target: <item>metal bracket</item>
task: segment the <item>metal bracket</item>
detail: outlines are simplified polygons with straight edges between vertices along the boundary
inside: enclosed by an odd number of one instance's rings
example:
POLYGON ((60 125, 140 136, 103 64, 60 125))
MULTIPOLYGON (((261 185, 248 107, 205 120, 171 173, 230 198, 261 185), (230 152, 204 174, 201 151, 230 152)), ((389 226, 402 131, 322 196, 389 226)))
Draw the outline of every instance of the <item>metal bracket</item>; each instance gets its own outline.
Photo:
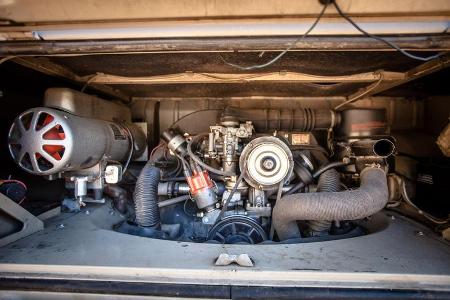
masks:
POLYGON ((44 223, 39 219, 9 198, 2 194, 0 194, 0 210, 4 212, 8 215, 19 221, 23 224, 21 230, 0 238, 0 247, 4 246, 17 240, 30 235, 36 232, 44 229, 44 223))

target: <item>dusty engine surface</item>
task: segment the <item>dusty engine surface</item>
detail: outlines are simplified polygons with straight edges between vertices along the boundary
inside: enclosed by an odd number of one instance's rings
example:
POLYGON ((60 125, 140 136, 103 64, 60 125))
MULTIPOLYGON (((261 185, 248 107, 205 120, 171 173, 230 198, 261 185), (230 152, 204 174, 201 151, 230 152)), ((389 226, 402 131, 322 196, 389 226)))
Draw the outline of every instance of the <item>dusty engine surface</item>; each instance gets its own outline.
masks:
POLYGON ((68 189, 74 188, 75 203, 82 205, 89 201, 88 188, 94 191, 93 202, 105 193, 112 199, 115 209, 129 217, 113 229, 123 233, 148 237, 183 241, 257 244, 261 243, 318 241, 351 237, 364 234, 364 230, 357 222, 382 210, 389 198, 387 179, 390 161, 395 149, 393 138, 389 136, 384 109, 350 109, 342 111, 299 109, 290 112, 259 109, 248 110, 230 107, 224 109, 217 124, 209 124, 209 132, 194 134, 186 132, 175 125, 162 133, 160 144, 154 148, 133 184, 134 191, 132 197, 119 184, 126 175, 128 164, 145 152, 145 135, 133 123, 89 118, 58 109, 45 107, 29 110, 19 116, 10 131, 9 142, 11 154, 20 167, 36 175, 66 178, 68 189))
MULTIPOLYGON (((164 181, 158 184, 158 196, 177 196, 182 201, 195 204, 195 214, 200 230, 191 232, 198 240, 215 241, 221 243, 258 243, 270 240, 288 240, 303 237, 322 237, 359 231, 350 221, 368 216, 383 208, 387 200, 386 174, 387 170, 387 158, 393 154, 394 145, 388 136, 378 135, 387 129, 379 127, 376 139, 371 138, 373 132, 355 133, 340 136, 342 140, 333 142, 333 146, 337 152, 336 161, 330 162, 329 151, 318 144, 315 135, 311 132, 274 131, 266 133, 256 132, 251 120, 242 122, 236 117, 223 116, 220 124, 210 126, 210 132, 193 136, 181 134, 171 129, 163 134, 162 154, 165 147, 176 157, 185 177, 177 178, 165 174, 171 170, 162 168, 164 181), (355 176, 362 181, 367 177, 375 180, 374 184, 365 185, 354 191, 342 192, 341 178, 352 180, 355 176), (363 199, 371 189, 376 189, 377 199, 363 199), (318 199, 301 199, 308 194, 318 199), (189 198, 180 195, 189 192, 189 198), (343 207, 337 212, 335 205, 343 207), (308 211, 310 216, 300 216, 308 211), (341 168, 341 175, 335 168, 341 168)), ((157 166, 160 158, 155 155, 149 159, 157 166)), ((379 112, 371 113, 375 118, 379 118, 379 112)), ((165 199, 160 204, 173 201, 165 199)))

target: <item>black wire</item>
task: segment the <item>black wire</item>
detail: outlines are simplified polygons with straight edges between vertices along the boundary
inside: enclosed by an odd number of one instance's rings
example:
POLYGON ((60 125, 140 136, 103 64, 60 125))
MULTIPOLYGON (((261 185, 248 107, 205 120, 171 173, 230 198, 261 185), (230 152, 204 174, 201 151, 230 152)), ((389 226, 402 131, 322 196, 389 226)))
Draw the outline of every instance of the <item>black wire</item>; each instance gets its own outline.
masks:
POLYGON ((186 177, 170 177, 172 178, 168 177, 170 178, 161 178, 160 181, 169 182, 182 181, 186 181, 186 177))
POLYGON ((321 167, 313 173, 313 178, 317 178, 326 171, 337 167, 346 166, 352 163, 349 161, 344 162, 336 161, 338 162, 333 162, 328 164, 321 167))
POLYGON ((263 64, 256 65, 250 66, 242 66, 237 64, 231 63, 224 59, 224 57, 219 52, 219 56, 222 61, 226 64, 235 68, 242 70, 250 70, 261 69, 269 66, 273 64, 286 54, 289 51, 299 42, 305 38, 316 26, 320 20, 323 16, 328 4, 325 4, 318 16, 314 22, 306 32, 296 40, 287 48, 279 54, 274 58, 267 62, 263 64))
POLYGON ((169 127, 174 128, 178 125, 179 121, 180 122, 184 119, 188 118, 195 114, 208 111, 223 111, 223 109, 203 109, 201 110, 197 110, 188 114, 183 116, 173 123, 171 123, 173 124, 169 127))
POLYGON ((360 32, 369 37, 384 43, 396 50, 402 54, 410 58, 421 61, 429 61, 436 58, 441 57, 442 53, 437 54, 426 57, 418 56, 410 53, 402 49, 394 43, 376 35, 369 33, 368 32, 364 30, 358 25, 347 15, 343 12, 335 0, 332 1, 332 2, 341 17, 342 17, 360 32))
POLYGON ((223 204, 223 206, 220 212, 216 222, 220 221, 224 214, 227 210, 228 208, 228 204, 232 198, 232 197, 243 180, 244 178, 244 176, 246 164, 244 162, 244 166, 243 170, 237 179, 235 184, 227 198, 223 204))
MULTIPOLYGON (((349 162, 343 162, 337 161, 339 162, 333 162, 323 166, 316 171, 312 176, 315 180, 316 179, 323 173, 333 168, 349 165, 351 163, 349 162)), ((306 184, 302 181, 293 186, 290 190, 289 190, 284 193, 283 196, 290 195, 294 193, 302 188, 306 186, 306 184)))
POLYGON ((291 146, 290 144, 289 148, 293 151, 300 151, 302 150, 314 152, 319 152, 323 154, 327 157, 329 157, 330 156, 327 150, 324 148, 318 145, 299 145, 291 146))
POLYGON ((122 126, 129 136, 130 144, 129 156, 128 157, 126 162, 123 166, 122 174, 124 174, 126 173, 132 157, 134 153, 134 138, 130 130, 126 125, 125 122, 122 126))
MULTIPOLYGON (((341 17, 342 17, 353 26, 353 27, 366 36, 384 43, 396 50, 402 54, 412 59, 423 61, 429 61, 439 57, 444 53, 440 53, 433 55, 425 57, 419 56, 412 54, 407 51, 402 49, 396 44, 376 35, 370 33, 364 30, 352 20, 349 16, 344 13, 338 5, 335 0, 331 1, 332 2, 341 17)), ((269 66, 273 64, 286 54, 289 51, 299 42, 305 38, 316 26, 320 20, 323 16, 328 4, 325 4, 322 10, 314 22, 308 30, 301 36, 296 40, 287 48, 271 60, 263 64, 256 65, 250 66, 243 66, 229 62, 219 53, 220 59, 226 64, 235 68, 242 70, 250 70, 261 69, 269 66)))

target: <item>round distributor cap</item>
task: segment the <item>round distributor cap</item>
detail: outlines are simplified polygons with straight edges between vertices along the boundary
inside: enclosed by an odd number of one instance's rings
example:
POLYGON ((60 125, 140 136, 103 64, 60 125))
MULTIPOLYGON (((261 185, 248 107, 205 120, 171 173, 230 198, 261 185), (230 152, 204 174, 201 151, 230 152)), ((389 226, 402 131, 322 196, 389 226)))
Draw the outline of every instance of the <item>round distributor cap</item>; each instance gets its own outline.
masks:
POLYGON ((291 176, 293 168, 293 156, 288 146, 279 139, 275 137, 268 136, 254 139, 244 148, 240 158, 240 166, 241 172, 245 172, 244 177, 249 184, 256 188, 268 189, 274 187, 291 176))
POLYGON ((23 169, 31 174, 40 175, 49 175, 58 173, 63 171, 68 162, 72 148, 72 135, 63 112, 57 110, 46 108, 32 108, 19 115, 15 120, 10 129, 8 137, 8 146, 11 154, 16 163, 23 169))

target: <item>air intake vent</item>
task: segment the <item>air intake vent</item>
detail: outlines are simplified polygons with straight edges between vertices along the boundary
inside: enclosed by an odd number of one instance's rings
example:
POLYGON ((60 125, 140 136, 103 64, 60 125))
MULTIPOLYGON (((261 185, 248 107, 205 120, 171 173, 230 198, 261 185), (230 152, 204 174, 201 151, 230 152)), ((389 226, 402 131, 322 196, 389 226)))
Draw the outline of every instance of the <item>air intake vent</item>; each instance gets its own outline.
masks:
POLYGON ((65 122, 62 118, 49 112, 44 108, 34 108, 23 113, 17 117, 10 130, 9 135, 9 148, 12 156, 18 165, 30 173, 42 175, 53 173, 61 167, 68 142, 66 136, 63 126, 65 122))

